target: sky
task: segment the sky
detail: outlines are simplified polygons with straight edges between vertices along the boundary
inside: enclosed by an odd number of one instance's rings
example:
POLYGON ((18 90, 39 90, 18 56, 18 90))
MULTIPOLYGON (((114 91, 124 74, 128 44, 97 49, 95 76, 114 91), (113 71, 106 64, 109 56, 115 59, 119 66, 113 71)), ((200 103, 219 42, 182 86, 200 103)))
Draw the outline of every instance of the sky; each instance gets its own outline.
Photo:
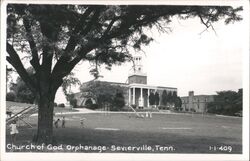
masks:
MULTIPOLYGON (((153 85, 171 87, 177 88, 179 96, 187 96, 189 91, 194 91, 195 95, 204 94, 216 94, 216 91, 227 90, 232 90, 236 91, 240 88, 242 88, 242 71, 243 48, 242 37, 244 37, 243 22, 237 22, 233 24, 225 25, 223 21, 213 24, 215 31, 211 29, 205 31, 205 26, 200 23, 199 19, 177 20, 179 19, 174 18, 170 26, 173 30, 168 33, 160 33, 156 30, 148 31, 146 32, 155 39, 149 45, 142 48, 144 52, 136 53, 132 49, 130 54, 141 55, 143 59, 143 71, 147 73, 148 85, 153 85)), ((132 68, 132 63, 128 62, 123 64, 120 66, 113 66, 111 71, 107 70, 103 67, 101 69, 101 75, 104 77, 100 80, 125 83, 127 80, 128 75, 132 68)), ((75 74, 82 83, 94 79, 89 73, 90 66, 88 62, 83 62, 76 66, 74 70, 75 74)), ((56 96, 56 102, 65 102, 61 89, 59 89, 56 96)), ((71 91, 75 92, 79 91, 79 87, 73 87, 71 91)))
MULTIPOLYGON (((245 33, 243 21, 234 23, 234 24, 225 25, 223 21, 213 24, 215 31, 211 29, 205 30, 205 26, 201 24, 198 18, 183 20, 173 18, 172 22, 169 27, 173 30, 167 33, 159 33, 156 29, 148 30, 145 32, 155 40, 147 46, 142 46, 143 52, 136 53, 133 49, 130 50, 132 55, 141 55, 143 59, 143 70, 147 75, 148 85, 171 87, 177 88, 179 96, 187 96, 189 91, 194 91, 195 95, 205 94, 210 95, 222 90, 232 90, 236 91, 240 88, 242 88, 243 66, 243 51, 244 43, 241 43, 245 33)), ((125 83, 132 68, 132 62, 122 63, 122 66, 113 66, 111 70, 106 70, 103 65, 100 71, 103 78, 100 80, 125 83)), ((82 83, 93 79, 93 76, 89 74, 90 66, 89 62, 81 62, 75 67, 73 71, 75 75, 80 81, 82 83)), ((65 103, 66 99, 60 87, 56 95, 55 102, 60 103, 65 103)), ((79 92, 79 86, 72 87, 72 92, 79 92)))

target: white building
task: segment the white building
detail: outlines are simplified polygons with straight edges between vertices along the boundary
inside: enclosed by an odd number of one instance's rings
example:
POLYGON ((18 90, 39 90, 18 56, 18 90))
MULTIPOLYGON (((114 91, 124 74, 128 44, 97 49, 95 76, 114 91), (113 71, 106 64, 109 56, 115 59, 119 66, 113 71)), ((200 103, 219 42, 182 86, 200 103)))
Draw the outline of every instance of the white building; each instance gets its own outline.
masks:
MULTIPOLYGON (((143 72, 142 60, 142 56, 135 56, 133 59, 133 69, 131 73, 129 74, 127 83, 107 82, 113 85, 121 86, 125 87, 124 95, 125 99, 127 105, 134 105, 138 108, 150 108, 149 103, 149 96, 151 92, 155 94, 157 92, 159 95, 160 100, 159 102, 161 106, 161 96, 163 91, 166 90, 167 93, 171 92, 173 94, 175 91, 177 95, 177 88, 170 87, 156 86, 148 85, 147 82, 147 74, 143 72)), ((77 100, 77 105, 81 107, 81 106, 85 106, 86 103, 88 98, 83 97, 82 93, 77 93, 76 92, 75 97, 77 100)), ((83 83, 83 85, 86 85, 91 82, 85 82, 87 83, 83 83)), ((92 99, 91 100, 92 102, 96 102, 92 99)))

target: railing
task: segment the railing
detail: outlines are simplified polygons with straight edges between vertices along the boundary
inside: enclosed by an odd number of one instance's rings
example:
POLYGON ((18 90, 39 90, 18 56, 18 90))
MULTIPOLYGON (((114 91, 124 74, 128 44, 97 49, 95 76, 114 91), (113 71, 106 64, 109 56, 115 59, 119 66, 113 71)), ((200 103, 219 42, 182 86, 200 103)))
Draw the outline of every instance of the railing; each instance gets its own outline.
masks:
POLYGON ((15 114, 13 115, 15 116, 12 116, 6 119, 6 123, 7 125, 11 124, 12 121, 16 120, 20 120, 29 126, 32 127, 29 123, 26 122, 22 119, 26 118, 35 113, 38 111, 38 108, 34 106, 28 106, 28 107, 15 114))

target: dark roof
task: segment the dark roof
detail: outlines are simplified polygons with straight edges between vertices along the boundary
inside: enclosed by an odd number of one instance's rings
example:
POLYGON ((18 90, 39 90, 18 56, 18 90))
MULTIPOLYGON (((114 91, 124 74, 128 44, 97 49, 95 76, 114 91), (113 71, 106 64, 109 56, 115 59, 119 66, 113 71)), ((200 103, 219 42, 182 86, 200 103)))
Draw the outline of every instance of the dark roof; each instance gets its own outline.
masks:
MULTIPOLYGON (((97 81, 111 84, 115 85, 128 86, 131 84, 125 83, 115 82, 105 81, 95 80, 97 81)), ((174 89, 178 89, 173 87, 158 86, 143 84, 143 85, 149 86, 153 86, 157 88, 163 88, 174 89)), ((82 85, 90 83, 92 81, 94 80, 92 80, 90 81, 89 81, 82 83, 82 85)))
MULTIPOLYGON (((125 85, 129 85, 126 83, 115 82, 105 81, 101 81, 97 80, 95 81, 101 82, 113 84, 118 84, 125 85)), ((92 79, 91 81, 88 81, 81 84, 86 84, 91 82, 92 81, 93 81, 92 79)))
MULTIPOLYGON (((203 97, 201 96, 207 97, 216 96, 214 95, 207 95, 201 94, 203 95, 195 95, 192 97, 203 97)), ((188 98, 190 96, 183 96, 180 98, 188 98)))

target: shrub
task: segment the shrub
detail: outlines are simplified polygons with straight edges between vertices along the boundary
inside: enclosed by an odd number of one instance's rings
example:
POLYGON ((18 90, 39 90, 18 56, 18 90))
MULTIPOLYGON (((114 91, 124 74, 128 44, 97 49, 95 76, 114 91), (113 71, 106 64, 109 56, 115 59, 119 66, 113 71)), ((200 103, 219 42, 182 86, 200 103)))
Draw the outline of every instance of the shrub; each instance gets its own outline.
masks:
POLYGON ((192 108, 189 110, 192 112, 196 112, 196 110, 192 108))
POLYGON ((169 110, 169 107, 163 105, 159 105, 161 106, 158 106, 159 110, 169 110))
POLYGON ((130 106, 135 109, 137 108, 137 105, 133 104, 130 106))
POLYGON ((6 101, 15 101, 16 97, 16 96, 14 92, 8 92, 6 95, 6 101))

